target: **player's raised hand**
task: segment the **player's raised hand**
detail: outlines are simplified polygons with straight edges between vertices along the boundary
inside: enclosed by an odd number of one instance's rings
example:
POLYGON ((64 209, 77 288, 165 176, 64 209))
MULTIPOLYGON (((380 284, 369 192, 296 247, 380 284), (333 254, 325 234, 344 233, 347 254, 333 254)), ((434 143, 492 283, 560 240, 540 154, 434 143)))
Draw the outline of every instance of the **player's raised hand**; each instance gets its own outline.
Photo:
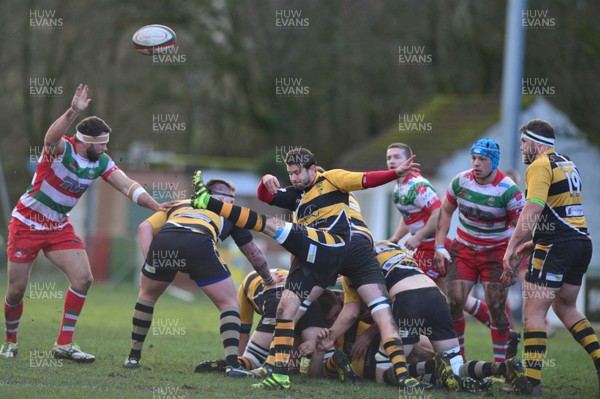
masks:
POLYGON ((280 188, 280 184, 278 180, 275 176, 268 174, 267 174, 262 177, 262 182, 263 184, 267 189, 270 194, 276 194, 278 189, 280 188))
POLYGON ((89 89, 87 85, 79 84, 76 90, 73 98, 71 104, 72 109, 77 112, 81 112, 85 110, 88 106, 91 100, 88 96, 89 89))
POLYGON ((417 155, 413 155, 401 165, 396 168, 395 172, 398 177, 403 177, 407 175, 411 172, 419 172, 420 170, 420 164, 413 162, 417 155))

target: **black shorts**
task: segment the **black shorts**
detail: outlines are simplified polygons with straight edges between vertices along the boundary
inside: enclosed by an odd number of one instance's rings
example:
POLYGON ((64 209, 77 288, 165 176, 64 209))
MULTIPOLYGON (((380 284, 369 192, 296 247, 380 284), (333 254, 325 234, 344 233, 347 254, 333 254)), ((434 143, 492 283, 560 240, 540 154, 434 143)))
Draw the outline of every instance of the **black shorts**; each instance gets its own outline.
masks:
POLYGON ((277 308, 283 291, 283 287, 274 287, 267 290, 262 293, 263 300, 262 315, 260 320, 255 330, 260 332, 273 333, 275 329, 277 308))
POLYGON ((540 243, 536 243, 534 249, 533 254, 530 258, 525 279, 527 282, 552 288, 560 288, 564 282, 576 286, 581 286, 583 277, 587 270, 591 259, 592 251, 592 243, 590 239, 574 239, 545 245, 540 243))
POLYGON ((301 301, 307 298, 314 286, 325 288, 335 284, 338 273, 338 268, 334 269, 334 274, 318 274, 313 272, 311 268, 307 267, 306 263, 294 258, 285 284, 285 288, 291 291, 299 297, 301 301))
POLYGON ((342 236, 311 228, 298 224, 294 224, 287 238, 281 245, 296 257, 289 272, 291 276, 295 266, 304 268, 314 273, 319 284, 324 287, 331 285, 331 281, 336 279, 345 253, 347 243, 342 236))
POLYGON ((154 238, 150 246, 146 260, 141 272, 150 279, 158 281, 172 282, 178 272, 188 273, 190 277, 200 287, 216 283, 232 276, 227 267, 221 260, 215 244, 210 236, 182 229, 176 231, 172 230, 159 232, 154 238))
POLYGON ((401 292, 395 295, 392 307, 392 311, 400 329, 400 333, 403 343, 408 344, 416 344, 420 339, 420 335, 426 336, 433 341, 437 341, 456 338, 457 336, 447 303, 445 298, 437 287, 425 287, 401 292))
POLYGON ((368 284, 378 284, 385 285, 385 281, 384 276, 374 250, 372 242, 365 236, 361 234, 353 234, 350 241, 347 245, 346 255, 343 260, 339 273, 347 277, 351 280, 353 287, 358 288, 363 285, 368 284))

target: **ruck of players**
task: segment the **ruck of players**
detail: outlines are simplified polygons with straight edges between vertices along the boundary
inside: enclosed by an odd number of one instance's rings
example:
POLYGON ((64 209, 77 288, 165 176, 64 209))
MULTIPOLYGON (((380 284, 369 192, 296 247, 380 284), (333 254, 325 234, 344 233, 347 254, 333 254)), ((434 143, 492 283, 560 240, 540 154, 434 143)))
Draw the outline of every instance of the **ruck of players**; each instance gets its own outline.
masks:
MULTIPOLYGON (((391 143, 382 157, 382 169, 363 172, 320 168, 315 155, 305 147, 291 149, 284 158, 289 184, 268 173, 257 182, 257 198, 270 206, 292 212, 291 222, 235 204, 236 183, 219 177, 204 181, 201 170, 194 173, 190 198, 159 204, 137 182, 129 178, 106 153, 112 128, 96 115, 82 118, 71 135, 69 128, 90 103, 88 86, 79 84, 68 109, 49 127, 33 180, 12 212, 8 241, 8 285, 4 299, 5 339, 0 351, 0 361, 9 362, 19 354, 18 327, 24 314, 24 296, 33 264, 40 250, 69 280, 57 339, 39 344, 52 346, 53 357, 87 364, 104 355, 86 353, 74 342, 75 328, 93 280, 85 247, 67 216, 90 184, 100 177, 131 201, 155 213, 139 223, 138 242, 145 261, 140 266, 139 296, 128 305, 133 311, 130 337, 114 337, 131 343, 120 367, 144 370, 143 347, 161 296, 179 273, 187 274, 214 304, 220 321, 214 332, 220 336, 224 355, 218 359, 199 359, 189 372, 222 374, 224 378, 247 378, 252 390, 290 390, 300 369, 311 377, 339 379, 343 384, 369 380, 410 392, 440 389, 472 393, 489 390, 494 384, 502 384, 504 391, 527 395, 542 395, 544 379, 544 361, 548 343, 546 316, 550 308, 589 356, 600 379, 600 344, 591 324, 575 303, 591 259, 592 245, 587 226, 583 196, 585 176, 581 176, 574 160, 562 153, 553 125, 534 118, 518 130, 523 164, 527 165, 524 191, 499 167, 502 151, 494 139, 475 140, 470 149, 471 168, 456 173, 441 196, 420 169, 409 143, 391 143), (390 237, 374 237, 353 193, 389 184, 393 203, 402 217, 390 237), (231 271, 219 251, 221 242, 230 236, 253 268, 236 288, 231 271), (489 356, 473 360, 466 335, 466 314, 471 314, 489 330, 489 356), (523 330, 515 326, 507 306, 508 288, 523 277, 523 330), (291 254, 289 264, 270 264, 251 232, 266 236, 291 254), (178 262, 164 266, 154 258, 165 250, 177 254, 178 262), (477 298, 472 289, 479 285, 484 298, 477 298), (257 327, 252 328, 254 312, 260 317, 257 327), (458 227, 450 228, 455 213, 458 227)), ((19 337, 28 340, 26 330, 19 337)))

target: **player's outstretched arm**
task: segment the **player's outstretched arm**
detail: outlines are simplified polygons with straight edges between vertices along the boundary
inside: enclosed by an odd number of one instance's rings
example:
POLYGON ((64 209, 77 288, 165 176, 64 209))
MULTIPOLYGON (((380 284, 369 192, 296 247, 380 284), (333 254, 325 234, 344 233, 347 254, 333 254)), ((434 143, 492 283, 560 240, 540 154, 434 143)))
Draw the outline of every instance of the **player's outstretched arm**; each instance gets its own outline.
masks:
MULTIPOLYGON (((404 178, 411 173, 418 173, 420 170, 420 164, 414 162, 415 156, 413 155, 406 161, 395 169, 392 169, 366 172, 362 174, 362 187, 358 189, 365 189, 377 187, 386 184, 399 178, 404 178)), ((350 188, 351 192, 358 188, 350 188)))
POLYGON ((274 280, 271 274, 266 258, 264 254, 260 248, 253 239, 246 244, 239 247, 240 250, 248 260, 251 264, 256 272, 261 276, 263 280, 267 285, 272 284, 274 280))
POLYGON ((139 205, 157 212, 162 211, 166 211, 170 208, 168 204, 159 204, 151 197, 139 183, 129 178, 124 172, 119 169, 110 174, 106 180, 110 185, 131 199, 131 200, 139 205))
POLYGON ((65 144, 62 138, 79 113, 83 112, 87 107, 91 99, 87 97, 89 89, 87 85, 80 84, 76 90, 69 109, 52 124, 45 135, 44 144, 46 152, 51 155, 55 154, 57 155, 63 153, 65 144))

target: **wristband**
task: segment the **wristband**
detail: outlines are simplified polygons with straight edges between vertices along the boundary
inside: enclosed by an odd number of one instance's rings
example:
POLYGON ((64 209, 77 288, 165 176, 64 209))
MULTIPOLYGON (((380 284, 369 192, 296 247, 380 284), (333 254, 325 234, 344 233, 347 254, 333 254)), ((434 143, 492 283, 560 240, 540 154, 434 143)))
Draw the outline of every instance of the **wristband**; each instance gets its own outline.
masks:
POLYGON ((270 277, 268 279, 264 279, 263 277, 263 282, 267 285, 272 285, 274 282, 274 280, 272 276, 268 276, 270 277))
POLYGON ((438 250, 445 249, 445 246, 443 245, 437 245, 436 247, 435 245, 435 250, 438 250))
POLYGON ((137 204, 139 198, 143 193, 147 193, 143 187, 138 183, 134 181, 128 189, 126 194, 131 200, 137 204))

